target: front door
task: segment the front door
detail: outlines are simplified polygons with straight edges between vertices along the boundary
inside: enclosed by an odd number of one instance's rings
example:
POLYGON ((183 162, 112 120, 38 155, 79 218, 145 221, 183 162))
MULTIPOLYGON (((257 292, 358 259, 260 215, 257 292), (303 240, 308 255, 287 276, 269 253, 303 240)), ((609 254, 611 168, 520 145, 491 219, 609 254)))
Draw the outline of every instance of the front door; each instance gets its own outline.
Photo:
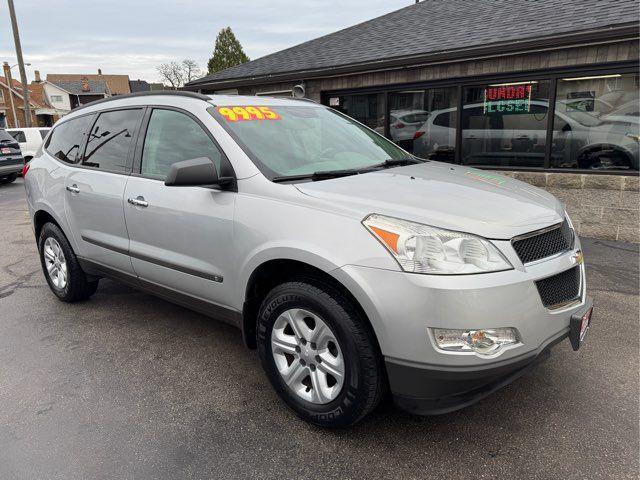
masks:
POLYGON ((215 165, 220 175, 228 175, 230 166, 210 135, 195 118, 184 112, 172 109, 154 108, 150 114, 143 144, 139 153, 139 170, 129 178, 125 193, 125 217, 130 240, 129 250, 135 272, 141 279, 199 299, 225 306, 229 306, 232 289, 228 277, 233 271, 233 218, 236 193, 203 187, 168 187, 163 184, 172 163, 207 156, 215 165))
POLYGON ((143 109, 111 110, 100 113, 89 131, 84 154, 81 158, 79 167, 71 167, 65 181, 65 207, 67 218, 76 237, 76 241, 79 247, 79 255, 103 265, 128 273, 134 273, 128 253, 129 241, 124 218, 123 203, 125 187, 130 172, 131 158, 137 132, 143 116, 143 109))

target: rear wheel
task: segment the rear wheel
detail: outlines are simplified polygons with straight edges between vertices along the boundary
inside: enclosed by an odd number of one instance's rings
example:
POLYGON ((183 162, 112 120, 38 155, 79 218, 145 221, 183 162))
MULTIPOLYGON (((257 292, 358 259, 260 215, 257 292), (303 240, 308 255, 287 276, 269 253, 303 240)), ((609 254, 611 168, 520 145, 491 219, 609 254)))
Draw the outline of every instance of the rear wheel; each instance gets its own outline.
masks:
POLYGON ((373 333, 361 315, 348 298, 328 285, 316 284, 311 281, 287 282, 276 287, 267 295, 260 308, 258 319, 258 349, 263 368, 277 393, 301 418, 318 425, 330 427, 344 427, 357 422, 376 407, 384 392, 385 384, 384 368, 373 333))
POLYGON ((15 181, 17 177, 17 173, 14 173, 2 178, 0 178, 0 184, 7 184, 11 183, 15 181))
POLYGON ((60 300, 67 302, 73 302, 88 299, 97 289, 99 280, 90 280, 82 269, 73 250, 66 237, 59 227, 52 223, 46 223, 42 228, 38 242, 41 263, 44 275, 51 290, 60 300))

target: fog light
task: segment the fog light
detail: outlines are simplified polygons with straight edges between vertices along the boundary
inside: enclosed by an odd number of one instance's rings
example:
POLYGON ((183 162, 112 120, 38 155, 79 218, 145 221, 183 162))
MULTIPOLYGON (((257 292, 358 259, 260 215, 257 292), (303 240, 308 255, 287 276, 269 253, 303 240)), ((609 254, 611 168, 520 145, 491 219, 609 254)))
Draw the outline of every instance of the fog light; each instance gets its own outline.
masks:
POLYGON ((520 343, 519 332, 514 328, 501 328, 470 330, 454 329, 437 329, 432 329, 435 341, 438 348, 445 351, 460 353, 466 353, 470 352, 482 355, 494 355, 498 353, 506 347, 516 345, 520 343))

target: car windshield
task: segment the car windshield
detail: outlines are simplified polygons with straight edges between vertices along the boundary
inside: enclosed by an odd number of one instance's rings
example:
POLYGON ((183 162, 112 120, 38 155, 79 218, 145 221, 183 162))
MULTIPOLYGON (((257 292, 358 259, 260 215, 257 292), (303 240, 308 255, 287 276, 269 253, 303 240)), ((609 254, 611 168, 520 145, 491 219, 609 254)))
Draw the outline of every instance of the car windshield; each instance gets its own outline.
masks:
POLYGON ((330 109, 313 105, 295 105, 290 106, 248 107, 213 107, 208 110, 221 124, 267 177, 280 180, 284 177, 300 177, 320 172, 364 169, 396 160, 406 159, 410 155, 383 137, 343 115, 330 109))

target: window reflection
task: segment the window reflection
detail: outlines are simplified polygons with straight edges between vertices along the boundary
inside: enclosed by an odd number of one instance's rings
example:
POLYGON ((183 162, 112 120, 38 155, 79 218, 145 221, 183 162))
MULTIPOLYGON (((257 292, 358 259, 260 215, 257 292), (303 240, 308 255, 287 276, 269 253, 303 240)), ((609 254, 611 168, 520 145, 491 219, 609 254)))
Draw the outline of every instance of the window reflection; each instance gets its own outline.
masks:
POLYGON ((334 96, 330 97, 329 101, 329 105, 339 111, 347 115, 374 130, 384 136, 385 122, 385 95, 381 93, 379 94, 362 94, 334 96))
POLYGON ((637 74, 613 74, 609 75, 580 77, 558 79, 550 166, 556 168, 574 168, 598 170, 638 170, 640 110, 639 103, 639 83, 637 74))
POLYGON ((462 163, 472 165, 529 167, 544 167, 548 106, 549 83, 545 81, 528 81, 513 83, 497 83, 474 87, 468 87, 464 89, 462 145, 462 163))
POLYGON ((390 107, 390 115, 389 134, 392 140, 406 150, 420 157, 453 162, 455 158, 455 142, 457 103, 457 87, 392 92, 389 97, 390 107))

